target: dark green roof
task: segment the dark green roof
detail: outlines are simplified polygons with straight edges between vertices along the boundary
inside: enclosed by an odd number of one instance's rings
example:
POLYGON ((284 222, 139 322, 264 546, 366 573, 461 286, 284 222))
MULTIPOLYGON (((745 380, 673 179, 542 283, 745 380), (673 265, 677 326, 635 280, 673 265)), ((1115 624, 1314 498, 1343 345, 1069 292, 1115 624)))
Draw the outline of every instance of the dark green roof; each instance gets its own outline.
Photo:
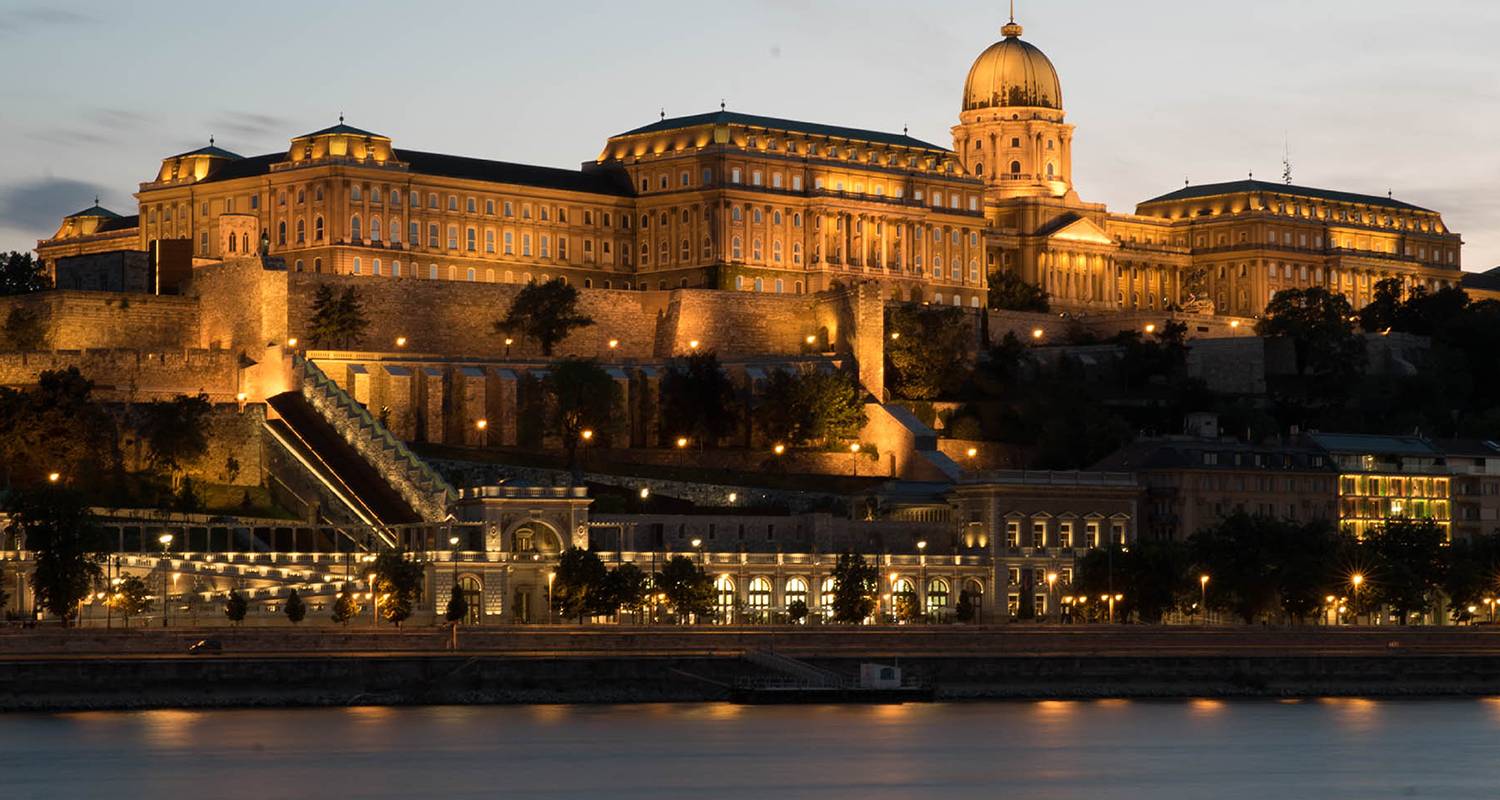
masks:
POLYGON ((667 119, 620 134, 624 136, 672 130, 709 124, 739 125, 806 134, 862 141, 943 152, 949 152, 947 148, 931 144, 905 135, 744 114, 734 112, 721 111, 703 114, 667 119))
POLYGON ((173 157, 182 157, 200 155, 204 155, 235 160, 243 158, 239 155, 213 145, 209 145, 201 148, 180 154, 173 157))
POLYGON ((1482 273, 1474 273, 1468 272, 1464 273, 1462 281, 1464 287, 1500 291, 1500 267, 1496 267, 1482 273))
MULTIPOLYGON (((398 161, 406 163, 414 174, 429 175, 618 196, 631 196, 631 189, 615 173, 563 169, 398 149, 393 152, 398 161)), ((263 175, 270 172, 272 165, 285 161, 286 153, 273 153, 243 159, 224 164, 199 183, 209 183, 263 175)))
POLYGON ((108 219, 115 219, 120 217, 120 215, 110 210, 104 208, 96 203, 95 205, 75 213, 66 216, 67 218, 86 217, 100 217, 108 219))
POLYGON ((1428 440, 1417 436, 1400 436, 1369 434, 1311 433, 1306 436, 1312 443, 1330 453, 1366 455, 1394 455, 1435 457, 1441 455, 1428 440))
POLYGON ((376 137, 384 138, 383 135, 370 132, 340 122, 339 124, 294 138, 307 138, 315 136, 331 134, 341 134, 376 137))
POLYGON ((1140 205, 1226 195, 1259 192, 1398 209, 1429 212, 1430 210, 1411 204, 1385 197, 1253 180, 1243 180, 1231 182, 1189 186, 1144 202, 1140 205))

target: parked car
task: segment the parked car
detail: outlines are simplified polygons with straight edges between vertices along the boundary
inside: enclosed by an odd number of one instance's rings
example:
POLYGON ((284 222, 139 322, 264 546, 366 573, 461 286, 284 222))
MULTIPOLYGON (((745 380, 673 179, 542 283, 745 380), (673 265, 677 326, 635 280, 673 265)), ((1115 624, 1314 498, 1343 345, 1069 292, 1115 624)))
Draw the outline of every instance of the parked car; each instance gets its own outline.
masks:
POLYGON ((205 639, 197 642, 188 648, 189 655, 210 655, 221 654, 223 651, 223 645, 219 640, 211 639, 205 639))

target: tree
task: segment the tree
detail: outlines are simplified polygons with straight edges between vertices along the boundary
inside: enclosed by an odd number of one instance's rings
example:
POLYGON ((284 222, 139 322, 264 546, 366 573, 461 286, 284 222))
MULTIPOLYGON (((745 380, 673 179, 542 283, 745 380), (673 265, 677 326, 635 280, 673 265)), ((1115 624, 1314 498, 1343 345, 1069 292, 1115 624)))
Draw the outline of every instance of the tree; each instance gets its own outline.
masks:
POLYGON ((1500 570, 1500 534, 1488 534, 1475 537, 1471 540, 1456 540, 1448 547, 1442 592, 1448 599, 1449 608, 1455 618, 1461 620, 1469 618, 1468 607, 1479 605, 1482 599, 1495 597, 1500 570))
POLYGON ((170 477, 173 490, 181 487, 184 465, 203 456, 208 450, 207 421, 213 410, 206 393, 195 396, 179 396, 173 400, 152 402, 139 407, 136 428, 137 434, 146 445, 150 463, 153 468, 166 472, 170 477))
POLYGON ((445 619, 451 623, 461 622, 470 612, 461 586, 455 582, 452 587, 445 611, 445 619))
POLYGON ((22 487, 48 484, 49 474, 56 472, 72 486, 91 486, 110 467, 118 463, 118 438, 113 418, 91 395, 93 383, 83 377, 75 366, 64 370, 42 372, 34 388, 22 391, 0 387, 0 478, 5 482, 22 487))
POLYGON ((965 311, 958 307, 906 305, 890 308, 887 313, 887 328, 892 337, 886 342, 887 382, 895 394, 906 399, 927 400, 952 396, 965 383, 969 370, 969 355, 975 340, 975 333, 965 311))
POLYGON ((372 569, 374 576, 374 590, 378 599, 377 606, 383 619, 398 626, 410 617, 420 596, 424 574, 422 565, 413 560, 403 547, 383 551, 377 556, 372 569))
POLYGON ((1438 589, 1443 585, 1446 565, 1443 553, 1447 535, 1431 520, 1392 519, 1380 526, 1366 532, 1361 548, 1373 562, 1368 587, 1370 602, 1389 606, 1399 614, 1402 625, 1406 625, 1411 614, 1425 612, 1432 608, 1438 589))
POLYGON ((44 265, 29 252, 13 251, 0 255, 0 296, 27 294, 52 288, 52 282, 46 273, 44 265))
POLYGON ((644 608, 650 589, 650 578, 639 567, 632 563, 623 563, 610 572, 606 583, 607 607, 615 611, 638 612, 644 608))
POLYGON ((807 603, 803 600, 799 600, 794 601, 787 606, 787 616, 789 621, 793 624, 800 624, 808 618, 809 614, 809 609, 807 603))
POLYGON ((713 351, 672 359, 660 384, 662 435, 685 435, 710 447, 734 431, 738 419, 735 388, 713 351))
POLYGON ((35 594, 35 604, 59 618, 66 628, 76 616, 81 603, 88 598, 102 574, 100 563, 109 548, 109 540, 97 525, 81 494, 73 490, 48 486, 33 490, 14 493, 8 505, 11 533, 25 549, 32 551, 34 567, 29 582, 35 594))
POLYGON ((1101 596, 1113 593, 1123 596, 1116 606, 1117 618, 1123 620, 1133 615, 1146 623, 1159 623, 1165 614, 1178 607, 1186 595, 1197 586, 1188 577, 1189 555, 1186 547, 1179 543, 1142 540, 1127 548, 1115 544, 1106 549, 1092 550, 1079 562, 1073 585, 1073 590, 1086 597, 1101 596))
POLYGON ((769 377, 765 394, 757 411, 759 425, 770 440, 793 447, 820 446, 833 449, 858 436, 866 421, 863 392, 852 375, 844 371, 828 373, 806 370, 795 372, 776 370, 769 377))
POLYGON ((876 606, 876 596, 879 589, 879 573, 876 567, 867 563, 861 554, 850 552, 839 556, 831 576, 834 582, 833 617, 835 622, 846 624, 861 624, 874 613, 876 606))
POLYGON ((0 563, 0 608, 7 608, 10 598, 10 594, 8 588, 9 584, 7 580, 6 571, 3 563, 0 563))
POLYGON ((594 320, 578 311, 578 290, 559 278, 539 284, 531 282, 518 293, 505 317, 494 324, 497 333, 517 335, 537 341, 545 356, 551 357, 557 344, 563 341, 573 330, 595 324, 594 320))
POLYGON ((691 617, 706 618, 711 614, 714 598, 714 587, 712 579, 690 558, 677 554, 665 563, 659 575, 659 587, 667 602, 683 624, 691 617))
POLYGON ((345 625, 359 614, 361 607, 358 603, 354 592, 347 590, 338 593, 332 608, 332 619, 336 624, 345 625))
POLYGON ((245 597, 236 590, 231 589, 228 594, 224 607, 224 612, 227 619, 236 625, 242 623, 248 612, 248 603, 245 597))
POLYGON ((975 620, 977 608, 974 595, 967 588, 960 591, 955 610, 955 615, 958 622, 963 623, 968 623, 975 620))
POLYGON ((1342 404, 1355 380, 1365 369, 1365 347, 1363 339, 1354 329, 1354 312, 1346 297, 1319 287, 1279 291, 1267 306, 1266 315, 1255 327, 1260 336, 1290 340, 1294 349, 1298 380, 1294 388, 1313 406, 1336 407, 1342 404))
POLYGON ((1209 574, 1208 601, 1211 607, 1231 612, 1247 623, 1278 613, 1287 618, 1301 620, 1321 607, 1321 597, 1341 580, 1334 572, 1346 543, 1342 535, 1327 521, 1318 520, 1303 524, 1267 516, 1238 513, 1193 535, 1190 542, 1199 574, 1209 574))
POLYGON ((34 309, 16 306, 9 311, 0 330, 0 343, 4 344, 4 349, 21 352, 39 351, 46 347, 47 327, 40 313, 34 309))
POLYGON ((137 576, 130 575, 122 578, 107 602, 113 610, 121 615, 124 627, 128 627, 131 618, 150 610, 149 591, 145 582, 137 576))
POLYGON ((622 390, 609 373, 591 359, 564 359, 549 372, 545 380, 545 387, 555 400, 550 428, 562 438, 567 453, 569 469, 574 473, 575 481, 581 482, 581 468, 577 459, 577 452, 584 429, 594 430, 597 437, 607 442, 619 418, 617 412, 621 404, 622 390))
POLYGON ((305 603, 301 598, 297 590, 294 588, 290 590, 284 605, 284 612, 289 621, 297 625, 305 619, 307 611, 307 607, 305 603))
POLYGON ((1014 273, 1001 270, 989 274, 988 303, 990 309, 1045 313, 1050 313, 1050 297, 1043 289, 1026 281, 1014 273))
POLYGON ((609 603, 607 593, 607 570, 597 555, 587 549, 569 548, 560 556, 552 586, 551 602, 554 609, 562 619, 576 618, 581 625, 587 616, 607 612, 609 603))
POLYGON ((311 312, 307 326, 307 339, 314 347, 351 349, 359 346, 369 326, 369 322, 356 289, 351 286, 336 296, 332 285, 324 283, 319 285, 314 293, 311 312))

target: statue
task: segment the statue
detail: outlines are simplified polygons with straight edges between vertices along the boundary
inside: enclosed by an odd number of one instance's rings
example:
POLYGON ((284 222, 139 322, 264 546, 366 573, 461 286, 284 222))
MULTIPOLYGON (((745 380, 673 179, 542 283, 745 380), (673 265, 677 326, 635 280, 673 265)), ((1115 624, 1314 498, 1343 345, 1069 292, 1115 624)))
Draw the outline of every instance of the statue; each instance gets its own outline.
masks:
POLYGON ((1182 273, 1182 310, 1187 313, 1209 316, 1215 315, 1216 311, 1215 303, 1210 297, 1206 286, 1208 270, 1204 267, 1196 267, 1182 273))

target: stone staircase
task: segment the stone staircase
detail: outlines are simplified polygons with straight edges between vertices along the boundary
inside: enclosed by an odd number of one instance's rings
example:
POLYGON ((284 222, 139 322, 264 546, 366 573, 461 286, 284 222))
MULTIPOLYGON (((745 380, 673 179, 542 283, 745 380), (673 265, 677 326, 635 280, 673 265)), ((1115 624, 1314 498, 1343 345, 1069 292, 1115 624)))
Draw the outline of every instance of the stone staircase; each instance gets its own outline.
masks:
POLYGON ((423 460, 417 456, 314 363, 298 355, 293 357, 293 371, 298 380, 302 397, 381 477, 424 521, 441 521, 447 518, 450 506, 457 498, 457 492, 423 460))

